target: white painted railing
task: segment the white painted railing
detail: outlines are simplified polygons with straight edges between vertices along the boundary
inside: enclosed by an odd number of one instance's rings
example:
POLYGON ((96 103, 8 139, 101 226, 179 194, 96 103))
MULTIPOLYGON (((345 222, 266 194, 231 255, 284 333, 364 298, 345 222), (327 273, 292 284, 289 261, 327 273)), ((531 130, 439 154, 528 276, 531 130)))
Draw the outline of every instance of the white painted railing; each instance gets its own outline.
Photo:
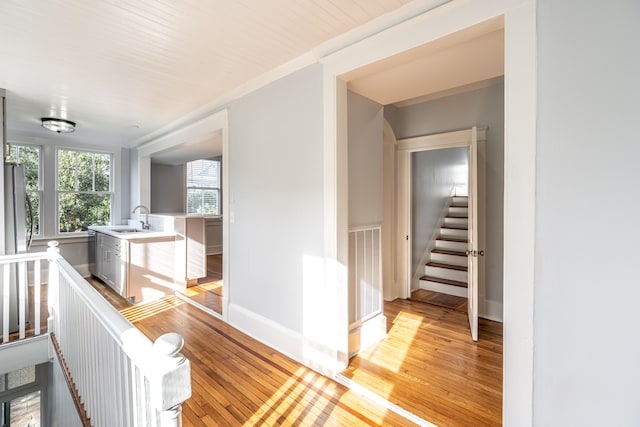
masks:
MULTIPOLYGON (((128 321, 94 289, 60 256, 56 242, 50 242, 48 252, 0 257, 0 266, 2 266, 3 342, 7 342, 16 335, 8 331, 9 315, 13 292, 17 292, 19 310, 25 313, 28 271, 33 271, 35 333, 40 335, 40 274, 48 263, 48 328, 51 344, 51 357, 57 357, 73 383, 79 400, 91 425, 96 426, 181 426, 181 404, 191 396, 190 363, 179 352, 183 345, 182 336, 173 333, 165 334, 153 343, 128 321)), ((19 339, 24 338, 24 316, 20 318, 19 339)))
POLYGON ((47 332, 41 328, 41 294, 42 284, 41 280, 43 268, 47 265, 46 261, 49 256, 45 253, 8 255, 0 257, 1 274, 0 279, 0 319, 2 343, 7 343, 11 340, 20 340, 25 338, 29 327, 29 335, 35 336, 47 332), (33 306, 29 306, 29 287, 33 289, 33 306), (29 270, 32 274, 31 286, 29 284, 29 270), (33 315, 31 320, 29 314, 31 309, 33 315))
POLYGON ((59 255, 56 242, 52 242, 48 251, 50 260, 49 275, 49 308, 50 314, 49 329, 59 344, 60 349, 91 423, 96 426, 181 426, 181 403, 191 396, 190 362, 179 353, 184 342, 178 334, 165 334, 153 343, 128 321, 95 290, 59 255))
POLYGON ((349 311, 349 322, 351 327, 355 327, 382 312, 383 290, 382 286, 381 231, 381 226, 352 228, 349 231, 349 300, 351 304, 349 311))

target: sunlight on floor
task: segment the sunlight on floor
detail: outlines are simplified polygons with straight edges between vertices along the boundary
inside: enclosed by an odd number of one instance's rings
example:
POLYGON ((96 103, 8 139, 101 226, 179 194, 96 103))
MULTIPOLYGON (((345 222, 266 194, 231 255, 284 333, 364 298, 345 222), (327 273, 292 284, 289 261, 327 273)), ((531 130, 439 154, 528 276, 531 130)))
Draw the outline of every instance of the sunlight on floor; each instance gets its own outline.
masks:
MULTIPOLYGON (((340 409, 353 413, 352 404, 362 398, 348 390, 339 390, 336 383, 302 366, 255 412, 251 418, 245 421, 244 426, 265 425, 279 425, 286 419, 286 425, 317 425, 324 424, 329 419, 331 413, 340 409)), ((368 418, 376 424, 382 424, 387 411, 383 411, 380 415, 367 414, 368 418)))
POLYGON ((410 348, 417 332, 425 319, 421 316, 405 312, 400 312, 393 321, 393 326, 389 332, 388 337, 379 344, 372 347, 360 353, 360 357, 378 365, 395 373, 399 371, 410 348), (391 341, 389 340, 393 340, 393 345, 395 349, 393 358, 383 357, 382 352, 378 351, 380 344, 391 341), (399 329, 402 333, 397 333, 399 329))
POLYGON ((185 303, 183 301, 175 297, 171 296, 172 297, 166 297, 153 302, 126 308, 119 311, 129 322, 133 323, 158 314, 165 311, 185 303))
POLYGON ((211 282, 202 284, 198 284, 197 286, 188 287, 179 291, 187 297, 195 296, 200 294, 204 291, 208 291, 213 292, 220 295, 222 294, 223 286, 223 281, 221 280, 211 282))

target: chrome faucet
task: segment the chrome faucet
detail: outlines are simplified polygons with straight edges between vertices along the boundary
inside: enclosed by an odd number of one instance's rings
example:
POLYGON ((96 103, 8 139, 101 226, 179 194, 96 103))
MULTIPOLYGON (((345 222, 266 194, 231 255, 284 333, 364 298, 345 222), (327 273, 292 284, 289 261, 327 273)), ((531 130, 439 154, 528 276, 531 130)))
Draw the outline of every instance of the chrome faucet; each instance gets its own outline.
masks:
POLYGON ((133 209, 132 213, 135 214, 137 209, 140 208, 141 212, 144 209, 144 212, 141 213, 145 213, 145 221, 140 221, 143 230, 150 230, 150 225, 148 221, 149 210, 146 206, 142 205, 138 205, 133 209))

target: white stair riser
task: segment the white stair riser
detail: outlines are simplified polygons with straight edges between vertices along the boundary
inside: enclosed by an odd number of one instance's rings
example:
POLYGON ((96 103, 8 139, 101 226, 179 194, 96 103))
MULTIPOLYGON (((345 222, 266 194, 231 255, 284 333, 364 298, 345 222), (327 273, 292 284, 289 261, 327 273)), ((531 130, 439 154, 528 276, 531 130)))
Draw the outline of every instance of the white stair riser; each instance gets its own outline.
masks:
POLYGON ((468 206, 468 198, 466 197, 453 197, 451 203, 452 206, 468 206))
POLYGON ((454 217, 468 217, 468 208, 466 207, 462 207, 450 206, 448 209, 448 215, 454 217))
POLYGON ((467 229, 468 225, 468 220, 469 219, 465 218, 445 217, 444 224, 445 226, 449 227, 467 229))
POLYGON ((468 289, 463 287, 456 286, 450 285, 424 280, 420 280, 419 286, 421 290, 422 289, 461 297, 468 297, 468 289))
POLYGON ((443 264, 462 266, 467 266, 467 257, 447 254, 431 253, 431 261, 439 263, 445 263, 443 264))
POLYGON ((448 250, 457 251, 461 251, 463 252, 467 250, 468 244, 465 242, 459 242, 440 240, 436 240, 436 249, 448 250))
POLYGON ((453 280, 462 282, 467 283, 467 272, 453 269, 441 268, 442 267, 425 266, 425 275, 434 277, 439 278, 453 280))
POLYGON ((462 229, 451 229, 441 228, 440 231, 440 236, 445 238, 466 239, 468 234, 468 230, 462 229))

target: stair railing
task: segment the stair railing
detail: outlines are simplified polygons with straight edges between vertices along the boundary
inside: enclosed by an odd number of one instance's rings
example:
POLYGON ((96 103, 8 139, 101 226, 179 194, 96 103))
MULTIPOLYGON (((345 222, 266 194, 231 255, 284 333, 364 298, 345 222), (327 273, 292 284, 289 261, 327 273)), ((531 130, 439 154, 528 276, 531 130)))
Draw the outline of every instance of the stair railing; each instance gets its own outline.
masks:
POLYGON ((153 343, 128 321, 94 289, 61 257, 56 242, 50 242, 47 252, 49 263, 49 313, 48 326, 52 343, 63 368, 69 375, 68 381, 75 391, 92 426, 149 426, 176 427, 181 426, 181 404, 191 396, 190 362, 179 353, 183 343, 182 337, 176 333, 164 334, 153 343))

